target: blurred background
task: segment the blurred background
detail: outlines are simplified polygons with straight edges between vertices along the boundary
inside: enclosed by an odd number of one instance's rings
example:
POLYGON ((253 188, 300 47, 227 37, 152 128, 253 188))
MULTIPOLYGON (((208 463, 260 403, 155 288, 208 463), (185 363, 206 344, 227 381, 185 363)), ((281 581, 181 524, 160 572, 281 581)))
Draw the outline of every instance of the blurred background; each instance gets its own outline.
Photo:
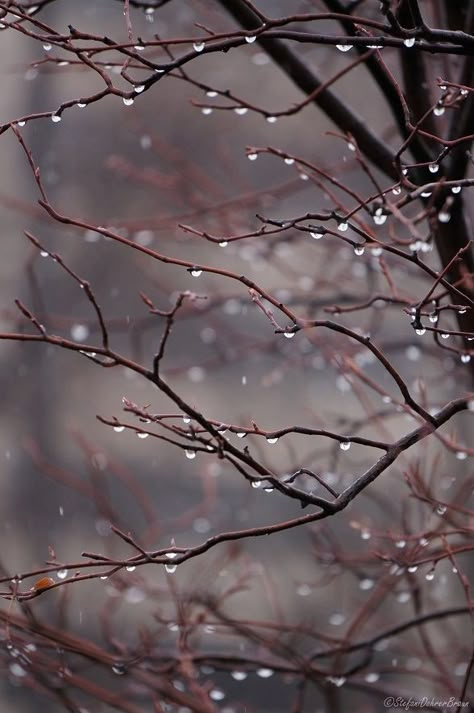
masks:
MULTIPOLYGON (((293 231, 218 246, 178 227, 183 224, 224 238, 259 228, 257 214, 279 220, 335 207, 330 196, 298 168, 266 153, 249 162, 246 147, 274 147, 321 166, 366 196, 372 189, 344 141, 325 133, 335 129, 315 106, 271 124, 252 112, 204 111, 192 102, 212 105, 216 100, 177 76, 165 78, 127 107, 118 96, 65 112, 60 124, 41 118, 20 129, 40 170, 52 206, 88 224, 110 227, 137 243, 167 255, 220 267, 251 278, 301 315, 324 318, 326 306, 362 302, 383 283, 378 258, 368 250, 357 258, 351 247, 330 238, 317 241, 293 231)), ((82 291, 53 260, 43 258, 24 236, 26 229, 90 283, 107 319, 113 348, 149 367, 163 331, 163 319, 149 314, 139 295, 144 292, 160 310, 170 309, 180 291, 189 290, 207 298, 188 303, 176 322, 162 366, 164 377, 183 398, 216 421, 271 431, 293 424, 393 440, 414 427, 414 421, 392 406, 389 397, 399 398, 394 385, 368 353, 334 333, 316 331, 285 340, 255 305, 243 284, 204 273, 195 278, 183 268, 163 264, 87 230, 54 223, 37 204, 38 192, 24 155, 12 131, 0 139, 0 198, 3 252, 0 261, 1 331, 31 331, 13 304, 19 298, 50 331, 91 345, 100 341, 97 321, 82 291), (383 398, 352 378, 344 360, 349 358, 385 391, 383 398)), ((127 419, 122 410, 123 397, 156 413, 177 413, 174 405, 131 369, 102 369, 84 356, 43 345, 3 340, 0 344, 1 442, 0 518, 2 575, 10 577, 42 568, 53 550, 59 563, 80 562, 83 550, 124 558, 135 553, 109 531, 112 523, 153 548, 196 544, 221 531, 274 523, 307 513, 278 493, 252 489, 239 473, 204 453, 191 460, 169 443, 104 426, 95 417, 127 419)), ((329 523, 223 546, 181 566, 171 575, 159 566, 57 589, 29 604, 39 620, 125 654, 138 646, 142 629, 155 631, 162 616, 159 646, 172 650, 176 640, 174 588, 196 599, 215 596, 245 571, 249 587, 226 602, 227 615, 250 621, 261 619, 313 627, 327 636, 341 637, 376 586, 381 564, 375 553, 396 551, 394 542, 436 525, 440 516, 412 506, 403 478, 412 471, 436 480, 436 495, 448 500, 467 466, 430 438, 408 453, 344 513, 329 523)), ((58 107, 62 101, 89 96, 101 89, 100 78, 19 33, 0 31, 0 123, 58 107), (54 55, 60 64, 41 62, 54 55)), ((373 309, 336 318, 344 324, 367 332, 389 354, 414 392, 434 408, 468 390, 468 375, 459 360, 435 350, 429 337, 417 338, 404 311, 392 311, 380 303, 373 309)), ((276 113, 303 99, 302 95, 256 44, 196 59, 185 71, 211 91, 231 89, 233 94, 276 113)), ((252 436, 245 440, 252 452, 282 475, 304 467, 313 469, 340 491, 377 458, 377 451, 353 445, 347 452, 330 440, 291 435, 272 445, 252 436)), ((420 637, 380 645, 375 661, 360 674, 361 691, 349 693, 353 711, 378 710, 364 685, 400 685, 415 696, 437 691, 434 670, 423 657, 420 637)), ((225 694, 221 710, 256 711, 277 713, 290 710, 296 687, 291 677, 250 674, 245 683, 204 668, 201 674, 225 694)), ((171 3, 154 13, 132 12, 136 37, 199 36, 196 21, 220 31, 236 28, 230 18, 206 2, 171 3)), ((64 32, 68 26, 126 41, 122 3, 63 0, 44 9, 41 20, 64 32)), ((339 80, 337 90, 389 141, 396 141, 387 109, 359 68, 339 80)), ((1 659, 0 711, 64 710, 60 704, 25 684, 6 652, 1 659)), ((402 577, 357 634, 356 640, 414 615, 414 591, 402 577)), ((196 638, 194 648, 252 655, 256 645, 209 623, 196 638)), ((429 610, 463 601, 449 563, 440 563, 425 595, 429 610)), ((462 640, 461 618, 432 631, 450 675, 464 676, 467 652, 448 656, 449 641, 462 640)), ((305 46, 298 50, 325 77, 348 61, 337 49, 305 46)), ((140 689, 127 690, 126 678, 90 667, 86 674, 138 701, 138 710, 154 710, 140 689)), ((428 287, 402 263, 393 263, 391 271, 401 292, 416 301, 428 287)), ((315 687, 308 694, 306 711, 329 711, 328 696, 315 687)), ((458 416, 443 430, 468 444, 467 416, 458 416)), ((116 710, 84 696, 83 712, 116 710)), ((302 635, 294 646, 304 654, 316 644, 302 635)), ((291 2, 273 3, 272 12, 290 12, 291 2)), ((435 254, 426 258, 437 268, 435 254)))

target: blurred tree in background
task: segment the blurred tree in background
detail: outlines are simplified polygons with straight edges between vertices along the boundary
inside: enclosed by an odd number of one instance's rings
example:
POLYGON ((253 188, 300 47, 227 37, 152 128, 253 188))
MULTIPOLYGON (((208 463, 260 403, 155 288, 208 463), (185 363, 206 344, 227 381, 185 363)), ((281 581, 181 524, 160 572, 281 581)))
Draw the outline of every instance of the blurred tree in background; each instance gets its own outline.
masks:
POLYGON ((3 403, 1 427, 1 699, 4 710, 97 712, 294 713, 411 709, 467 709, 473 696, 472 455, 474 296, 472 205, 474 3, 443 0, 148 0, 0 2, 0 201, 2 216, 0 389, 3 403))

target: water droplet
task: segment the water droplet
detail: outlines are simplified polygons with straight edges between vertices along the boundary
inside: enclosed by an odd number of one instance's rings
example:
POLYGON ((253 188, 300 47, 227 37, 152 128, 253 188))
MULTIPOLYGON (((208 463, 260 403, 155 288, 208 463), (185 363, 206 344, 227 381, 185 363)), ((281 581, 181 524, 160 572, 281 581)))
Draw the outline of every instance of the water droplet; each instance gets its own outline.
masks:
POLYGON ((373 580, 369 578, 365 578, 359 581, 359 588, 364 591, 367 591, 373 588, 374 584, 374 580, 373 580))
POLYGON ((195 458, 196 456, 196 451, 194 450, 185 450, 186 459, 187 458, 191 460, 195 458))
POLYGON ((402 190, 401 186, 395 186, 392 190, 392 194, 395 195, 400 195, 402 190))
POLYGON ((241 116, 246 115, 244 114, 248 113, 248 108, 246 107, 237 107, 234 109, 234 113, 241 116))
POLYGON ((43 257, 49 257, 49 253, 46 251, 42 250, 40 253, 40 256, 43 257))
POLYGON ((347 222, 340 222, 337 227, 340 232, 343 232, 347 231, 348 227, 349 227, 347 222))
POLYGON ((24 127, 26 123, 26 121, 18 121, 17 125, 20 127, 24 127))
POLYGON ((374 683, 378 681, 380 678, 380 674, 373 672, 366 674, 365 678, 366 682, 370 683, 374 683))
POLYGON ((431 173, 437 173, 439 170, 439 165, 436 163, 431 163, 428 168, 431 173))
POLYGON ((411 345, 405 350, 406 357, 411 361, 418 361, 423 353, 421 351, 417 346, 411 345))
POLYGON ((401 566, 397 564, 393 564, 389 569, 389 573, 392 575, 398 576, 398 577, 403 575, 405 571, 404 567, 401 566))
POLYGON ((426 329, 422 327, 422 328, 415 329, 415 333, 420 336, 424 335, 426 333, 426 329))
POLYGON ((270 123, 276 123, 277 121, 277 117, 273 116, 267 116, 266 119, 267 122, 270 123))
POLYGON ((142 93, 145 89, 145 85, 138 85, 134 87, 134 92, 138 94, 142 93))
POLYGON ((209 693, 209 697, 213 700, 216 701, 220 701, 224 699, 226 694, 221 689, 215 688, 216 689, 212 689, 209 693))
POLYGON ((460 677, 465 676, 468 668, 468 663, 466 662, 462 662, 458 664, 457 664, 454 669, 454 673, 455 675, 460 677))
POLYGON ((461 96, 465 96, 467 95, 469 90, 465 88, 462 88, 460 92, 461 96))
POLYGON ((87 325, 81 324, 76 324, 71 327, 70 333, 73 340, 77 342, 81 342, 85 340, 89 335, 89 329, 87 325))
POLYGON ((425 575, 425 579, 428 581, 432 581, 434 579, 435 573, 434 569, 432 569, 425 575))
POLYGON ((127 572, 131 572, 135 571, 136 567, 135 565, 130 565, 125 567, 127 572))
POLYGON ((172 574, 176 572, 178 564, 173 564, 169 563, 171 564, 165 564, 165 570, 168 574, 172 574))
POLYGON ((126 673, 126 669, 124 665, 122 664, 114 664, 112 667, 112 671, 117 675, 123 675, 126 673))
POLYGON ((344 615, 340 613, 333 613, 329 618, 329 623, 334 626, 338 626, 342 625, 345 621, 346 619, 345 615, 344 615))
POLYGON ((273 669, 268 668, 261 668, 256 670, 256 675, 263 679, 270 678, 274 673, 273 669))
POLYGON ((439 336, 441 336, 441 339, 447 340, 448 338, 449 340, 450 334, 448 333, 443 333, 439 336))
POLYGON ((407 571, 410 573, 415 573, 418 569, 418 565, 412 565, 410 566, 409 566, 407 571))
POLYGON ((138 44, 134 46, 134 49, 137 51, 141 51, 145 50, 145 47, 142 45, 138 45, 138 44))
POLYGON ((146 594, 143 589, 137 586, 132 586, 127 588, 124 594, 125 601, 132 604, 137 604, 143 602, 146 598, 146 594))
POLYGON ((146 439, 149 435, 148 433, 142 432, 137 432, 137 437, 141 439, 146 439))
POLYGON ((196 41, 198 42, 193 43, 193 47, 195 51, 199 53, 203 51, 205 47, 205 42, 201 41, 196 41))
POLYGON ((36 79, 39 73, 37 68, 31 67, 25 72, 24 78, 28 81, 32 81, 36 79))
POLYGON ((292 332, 288 331, 283 333, 283 336, 288 339, 292 339, 295 335, 295 332, 292 332))
POLYGON ((228 241, 222 241, 218 243, 220 247, 227 247, 228 245, 228 241))
POLYGON ((342 677, 327 676, 326 680, 331 683, 337 687, 342 687, 346 681, 346 678, 341 676, 342 677))
POLYGON ((19 664, 15 662, 14 662, 9 665, 9 667, 10 673, 14 676, 19 678, 27 675, 27 671, 19 664))
POLYGON ((349 450, 351 446, 351 442, 347 441, 342 441, 344 442, 340 442, 340 449, 344 451, 345 451, 349 450))
POLYGON ((388 216, 382 213, 378 214, 377 213, 373 216, 373 220, 376 225, 383 225, 386 221, 388 216))
POLYGON ((125 106, 129 106, 133 105, 134 101, 135 100, 131 97, 123 97, 122 101, 125 106))
POLYGON ((316 240, 317 240, 321 239, 324 235, 325 233, 323 229, 316 229, 310 232, 311 239, 312 238, 316 240))
POLYGON ((462 354, 461 357, 461 362, 464 363, 468 363, 470 362, 471 358, 470 354, 462 354))
POLYGON ((429 542, 428 538, 422 537, 419 541, 420 546, 424 547, 428 546, 429 542))
POLYGON ((113 427, 113 429, 116 433, 120 433, 124 431, 125 430, 125 426, 121 425, 116 425, 118 426, 113 427))
POLYGON ((246 679, 248 677, 248 673, 243 671, 231 671, 231 676, 234 680, 238 681, 242 681, 246 679))
POLYGON ((361 531, 361 539, 365 540, 369 540, 371 538, 371 534, 369 530, 364 529, 364 530, 361 531))
POLYGON ((200 383, 205 379, 206 373, 202 367, 198 366, 194 366, 189 369, 187 373, 190 380, 195 383, 200 383))
POLYGON ((254 480, 252 481, 251 482, 251 487, 255 489, 257 489, 261 487, 262 483, 262 481, 258 480, 254 480))
POLYGON ((268 444, 275 444, 278 442, 279 438, 277 437, 267 437, 266 440, 268 444))
POLYGON ((304 597, 308 596, 312 593, 312 589, 311 588, 308 584, 304 583, 304 584, 299 585, 296 590, 296 593, 300 596, 304 596, 304 597))
POLYGON ((248 160, 253 161, 257 160, 258 156, 258 154, 256 153, 248 153, 247 156, 248 160))
POLYGON ((78 102, 76 106, 81 109, 86 107, 86 103, 84 103, 78 102))
POLYGON ((406 661, 406 666, 407 670, 412 671, 419 669, 422 664, 422 661, 416 657, 411 657, 406 661))
POLYGON ((414 46, 415 42, 415 38, 406 38, 403 43, 406 46, 404 47, 410 48, 414 46))
POLYGON ((438 221, 445 224, 449 222, 451 218, 451 214, 445 211, 440 211, 438 214, 438 221))
POLYGON ((439 504, 436 509, 436 513, 441 516, 445 514, 447 510, 447 507, 443 505, 439 504))
POLYGON ((440 316, 436 313, 434 312, 430 314, 428 318, 431 323, 435 323, 438 321, 439 317, 440 316))
POLYGON ((248 434, 245 432, 237 432, 236 434, 238 438, 243 438, 248 434))
POLYGON ((434 108, 433 113, 436 116, 442 116, 445 112, 445 107, 443 106, 439 106, 439 105, 434 108))
POLYGON ((432 191, 425 191, 420 194, 423 198, 431 197, 430 196, 432 195, 432 191))
POLYGON ((51 117, 51 121, 54 123, 59 123, 62 119, 62 117, 61 116, 57 114, 53 114, 51 117))
POLYGON ((461 186, 453 186, 451 189, 451 190, 453 194, 457 194, 461 192, 462 188, 461 186))
POLYGON ((407 543, 406 542, 405 540, 400 540, 395 542, 395 546, 400 549, 401 549, 405 548, 407 543))
POLYGON ((397 595, 397 602, 400 602, 400 604, 405 604, 410 601, 411 597, 411 593, 409 592, 399 592, 397 595))
POLYGON ((335 46, 338 48, 337 49, 342 52, 346 52, 352 49, 353 45, 347 44, 339 44, 335 46))
POLYGON ((256 40, 256 36, 252 35, 253 36, 247 36, 245 37, 245 41, 250 44, 254 43, 256 40))
POLYGON ((190 274, 194 277, 198 277, 202 274, 202 270, 198 268, 194 268, 190 270, 190 274))
POLYGON ((464 460, 467 459, 468 455, 466 452, 462 451, 458 451, 456 454, 456 459, 460 460, 464 460))
POLYGON ((357 147, 356 146, 352 141, 350 141, 347 143, 347 147, 350 151, 355 152, 357 147))
POLYGON ((66 578, 68 575, 68 570, 66 569, 61 569, 57 571, 57 577, 62 580, 66 578))
POLYGON ((45 42, 44 44, 43 42, 43 47, 44 51, 48 52, 51 51, 52 47, 52 44, 45 42))
POLYGON ((287 165, 291 165, 295 162, 293 158, 289 157, 288 157, 284 159, 284 163, 287 165))
POLYGON ((365 250, 364 246, 355 246, 354 249, 354 254, 357 256, 361 256, 364 254, 365 250))

